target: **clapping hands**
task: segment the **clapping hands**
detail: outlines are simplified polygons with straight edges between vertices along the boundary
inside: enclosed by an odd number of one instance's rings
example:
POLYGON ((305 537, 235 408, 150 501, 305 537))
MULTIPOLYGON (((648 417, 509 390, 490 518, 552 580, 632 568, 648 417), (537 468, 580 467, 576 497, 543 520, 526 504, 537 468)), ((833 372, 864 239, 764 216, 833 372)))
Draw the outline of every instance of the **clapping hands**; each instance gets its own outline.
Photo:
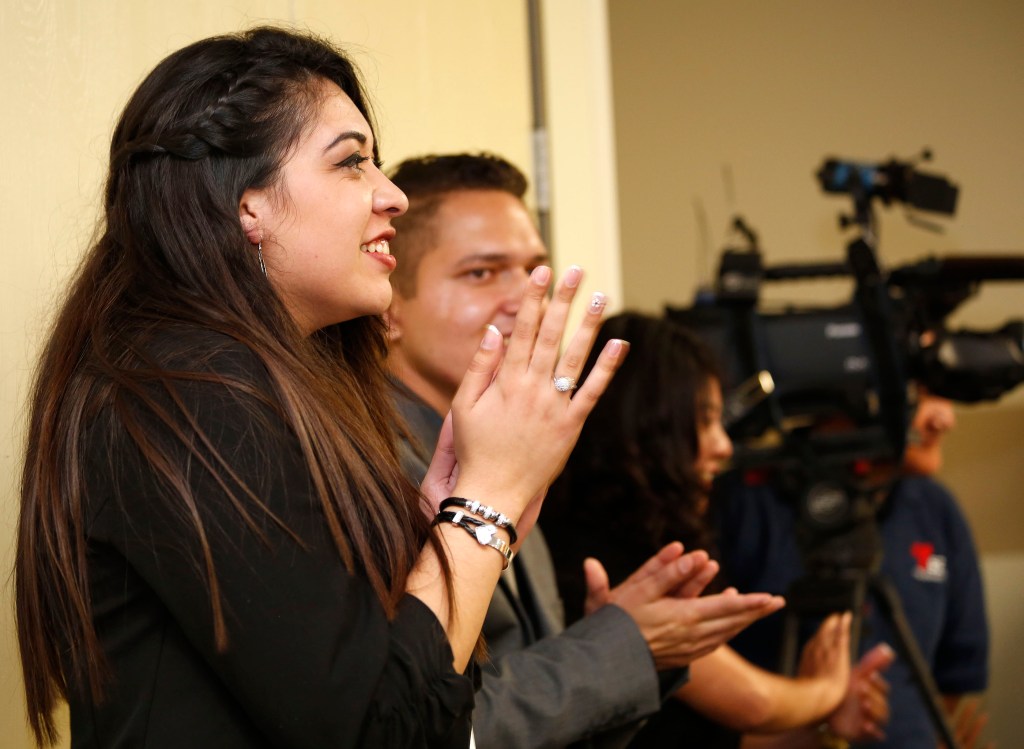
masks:
POLYGON ((698 597, 718 571, 718 566, 703 550, 684 554, 682 543, 673 543, 666 546, 617 587, 609 588, 608 575, 598 560, 591 558, 583 563, 588 590, 584 613, 591 613, 602 605, 612 604, 620 607, 633 618, 651 650, 658 670, 682 667, 717 648, 755 620, 774 612, 785 604, 782 598, 763 593, 740 594, 731 588, 720 594, 698 597))

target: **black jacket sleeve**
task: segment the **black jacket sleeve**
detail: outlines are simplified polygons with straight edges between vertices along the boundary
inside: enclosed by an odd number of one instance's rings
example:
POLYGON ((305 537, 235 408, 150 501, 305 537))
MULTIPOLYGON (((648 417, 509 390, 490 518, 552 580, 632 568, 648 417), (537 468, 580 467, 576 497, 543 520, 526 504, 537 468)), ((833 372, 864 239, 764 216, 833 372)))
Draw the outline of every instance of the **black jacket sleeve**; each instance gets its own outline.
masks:
MULTIPOLYGON (((212 471, 204 464, 211 454, 200 445, 197 457, 176 439, 162 434, 162 455, 185 468, 213 559, 213 575, 208 574, 191 514, 174 499, 127 438, 92 445, 90 543, 107 555, 117 553, 157 603, 143 608, 118 598, 117 586, 107 585, 97 604, 99 631, 118 678, 138 679, 140 691, 161 680, 169 652, 204 663, 173 680, 173 688, 151 689, 152 710, 194 714, 200 722, 210 710, 210 689, 243 715, 268 745, 285 747, 424 746, 467 746, 473 698, 472 680, 452 670, 452 656, 444 631, 431 611, 416 599, 407 596, 390 622, 364 576, 347 571, 329 534, 296 438, 278 415, 261 400, 213 383, 192 383, 179 389, 187 410, 197 417, 195 434, 205 434, 241 482, 254 489, 267 511, 239 493, 241 509, 233 504, 225 488, 224 471, 212 471), (216 647, 210 591, 220 596, 226 624, 227 647, 216 647), (137 648, 138 639, 173 636, 185 643, 177 651, 137 648), (138 637, 119 636, 127 620, 138 637), (197 694, 206 694, 203 706, 191 704, 197 694), (254 528, 242 520, 247 512, 254 528)), ((253 354, 237 347, 211 365, 237 378, 266 379, 253 354)), ((103 570, 92 570, 99 585, 103 570)))

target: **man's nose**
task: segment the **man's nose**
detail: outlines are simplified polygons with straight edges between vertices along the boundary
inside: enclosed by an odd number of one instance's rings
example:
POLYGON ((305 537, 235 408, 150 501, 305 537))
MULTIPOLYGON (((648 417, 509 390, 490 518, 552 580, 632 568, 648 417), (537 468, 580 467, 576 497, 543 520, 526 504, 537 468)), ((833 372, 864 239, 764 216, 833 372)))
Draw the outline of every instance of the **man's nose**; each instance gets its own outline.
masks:
POLYGON ((502 308, 506 313, 514 315, 518 312, 529 278, 529 272, 523 268, 518 268, 509 271, 506 282, 502 284, 502 291, 503 297, 502 304, 502 308))

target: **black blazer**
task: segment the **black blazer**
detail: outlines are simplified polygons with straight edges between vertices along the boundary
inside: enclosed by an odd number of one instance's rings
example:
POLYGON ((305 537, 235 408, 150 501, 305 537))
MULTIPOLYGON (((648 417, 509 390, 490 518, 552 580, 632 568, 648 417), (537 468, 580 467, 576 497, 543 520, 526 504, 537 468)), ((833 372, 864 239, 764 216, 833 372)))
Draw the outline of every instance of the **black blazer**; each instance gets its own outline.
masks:
MULTIPOLYGON (((213 383, 181 385, 179 394, 198 421, 195 432, 210 439, 235 473, 301 541, 249 504, 254 529, 243 522, 214 476, 161 428, 153 430, 167 460, 186 467, 213 555, 213 578, 206 569, 188 514, 173 502, 156 500, 164 487, 127 438, 115 428, 109 440, 110 413, 101 417, 88 444, 88 570, 94 620, 112 675, 103 701, 94 705, 71 675, 71 722, 73 747, 211 748, 468 746, 473 681, 452 671, 452 656, 444 631, 430 610, 412 596, 403 600, 396 618, 389 622, 364 577, 346 571, 330 537, 294 435, 262 399, 241 396, 213 383), (228 641, 226 649, 216 648, 209 590, 214 580, 222 596, 228 641)), ((196 354, 186 367, 200 366, 247 382, 274 401, 267 373, 250 350, 214 334, 197 334, 187 347, 196 354)))

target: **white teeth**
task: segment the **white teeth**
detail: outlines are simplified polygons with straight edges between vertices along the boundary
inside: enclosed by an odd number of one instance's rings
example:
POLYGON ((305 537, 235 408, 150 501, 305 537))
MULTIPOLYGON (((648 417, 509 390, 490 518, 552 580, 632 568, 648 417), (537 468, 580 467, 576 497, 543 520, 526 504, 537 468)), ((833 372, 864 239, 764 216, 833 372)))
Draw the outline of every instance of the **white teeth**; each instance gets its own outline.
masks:
POLYGON ((359 249, 364 252, 379 253, 390 255, 390 249, 388 240, 382 239, 366 244, 362 244, 359 249))

